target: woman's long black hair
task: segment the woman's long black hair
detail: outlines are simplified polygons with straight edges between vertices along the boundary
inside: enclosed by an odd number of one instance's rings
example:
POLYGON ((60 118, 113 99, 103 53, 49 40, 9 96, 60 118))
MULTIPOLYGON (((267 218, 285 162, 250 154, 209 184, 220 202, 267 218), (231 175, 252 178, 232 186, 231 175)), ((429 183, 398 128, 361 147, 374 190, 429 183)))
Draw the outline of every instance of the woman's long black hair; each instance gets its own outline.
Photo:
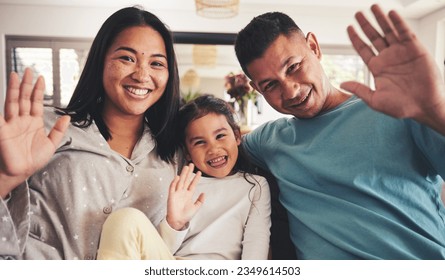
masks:
POLYGON ((149 26, 160 33, 164 41, 167 54, 169 77, 165 91, 161 98, 145 112, 145 119, 156 142, 156 149, 160 158, 167 162, 173 162, 177 140, 175 125, 180 100, 179 77, 171 32, 163 22, 153 14, 136 6, 121 9, 110 16, 103 24, 93 41, 86 63, 68 106, 64 108, 58 108, 58 114, 70 114, 73 125, 80 127, 89 127, 94 121, 99 130, 107 141, 112 137, 102 117, 103 103, 105 92, 102 79, 103 75, 105 56, 108 49, 113 43, 118 34, 129 27, 138 26, 149 26))

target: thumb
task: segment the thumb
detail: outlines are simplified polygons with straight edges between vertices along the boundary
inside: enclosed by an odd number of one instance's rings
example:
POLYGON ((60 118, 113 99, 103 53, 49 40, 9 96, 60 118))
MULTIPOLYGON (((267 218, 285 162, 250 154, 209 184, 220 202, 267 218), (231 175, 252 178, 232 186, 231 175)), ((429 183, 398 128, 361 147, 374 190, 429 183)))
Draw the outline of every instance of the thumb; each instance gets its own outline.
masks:
POLYGON ((373 91, 367 86, 361 83, 354 81, 349 81, 341 83, 340 88, 345 90, 355 95, 360 98, 366 103, 369 105, 371 102, 373 94, 373 91))
POLYGON ((198 197, 194 204, 196 210, 197 210, 201 207, 205 200, 205 194, 203 193, 201 193, 198 197))
POLYGON ((52 142, 55 147, 57 147, 61 140, 62 140, 66 130, 68 128, 70 121, 70 117, 66 115, 58 119, 48 136, 48 137, 52 142))

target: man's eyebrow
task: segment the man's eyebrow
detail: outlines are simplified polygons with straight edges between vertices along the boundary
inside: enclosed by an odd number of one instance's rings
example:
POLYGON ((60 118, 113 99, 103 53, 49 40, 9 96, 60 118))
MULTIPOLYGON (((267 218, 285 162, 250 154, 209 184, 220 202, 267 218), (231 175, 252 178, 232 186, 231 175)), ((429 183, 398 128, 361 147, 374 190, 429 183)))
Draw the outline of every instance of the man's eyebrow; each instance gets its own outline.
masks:
MULTIPOLYGON (((288 58, 282 63, 281 68, 281 69, 285 67, 293 57, 292 56, 288 58)), ((272 80, 268 78, 264 80, 263 80, 258 83, 258 86, 261 87, 261 85, 266 83, 272 80)))

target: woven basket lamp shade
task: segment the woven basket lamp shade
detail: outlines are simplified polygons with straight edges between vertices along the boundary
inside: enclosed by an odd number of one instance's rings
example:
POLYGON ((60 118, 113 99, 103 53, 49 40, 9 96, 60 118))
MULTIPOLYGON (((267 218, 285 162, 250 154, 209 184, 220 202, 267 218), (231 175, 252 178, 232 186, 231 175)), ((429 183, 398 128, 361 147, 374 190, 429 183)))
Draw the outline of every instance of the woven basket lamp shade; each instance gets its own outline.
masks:
POLYGON ((197 14, 203 17, 210 18, 228 18, 236 16, 238 14, 239 0, 195 0, 197 14))
POLYGON ((188 69, 190 70, 187 70, 181 79, 181 86, 182 86, 188 90, 195 89, 195 90, 199 87, 200 83, 200 78, 197 72, 193 69, 188 69))
POLYGON ((216 45, 209 45, 199 44, 193 46, 193 62, 195 66, 214 67, 216 66, 217 56, 217 49, 216 45))

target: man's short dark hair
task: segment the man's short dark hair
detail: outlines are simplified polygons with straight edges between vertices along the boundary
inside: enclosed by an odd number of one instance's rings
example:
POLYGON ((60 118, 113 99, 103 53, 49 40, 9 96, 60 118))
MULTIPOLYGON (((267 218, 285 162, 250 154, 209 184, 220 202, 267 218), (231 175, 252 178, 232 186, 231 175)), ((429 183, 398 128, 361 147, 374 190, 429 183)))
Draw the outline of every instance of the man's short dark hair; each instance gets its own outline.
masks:
POLYGON ((280 35, 288 35, 295 32, 303 34, 303 33, 296 23, 286 14, 279 12, 268 12, 253 18, 248 25, 239 32, 236 38, 235 45, 235 50, 237 58, 245 74, 250 77, 250 76, 246 68, 249 63, 263 55, 265 51, 276 39, 280 35))

